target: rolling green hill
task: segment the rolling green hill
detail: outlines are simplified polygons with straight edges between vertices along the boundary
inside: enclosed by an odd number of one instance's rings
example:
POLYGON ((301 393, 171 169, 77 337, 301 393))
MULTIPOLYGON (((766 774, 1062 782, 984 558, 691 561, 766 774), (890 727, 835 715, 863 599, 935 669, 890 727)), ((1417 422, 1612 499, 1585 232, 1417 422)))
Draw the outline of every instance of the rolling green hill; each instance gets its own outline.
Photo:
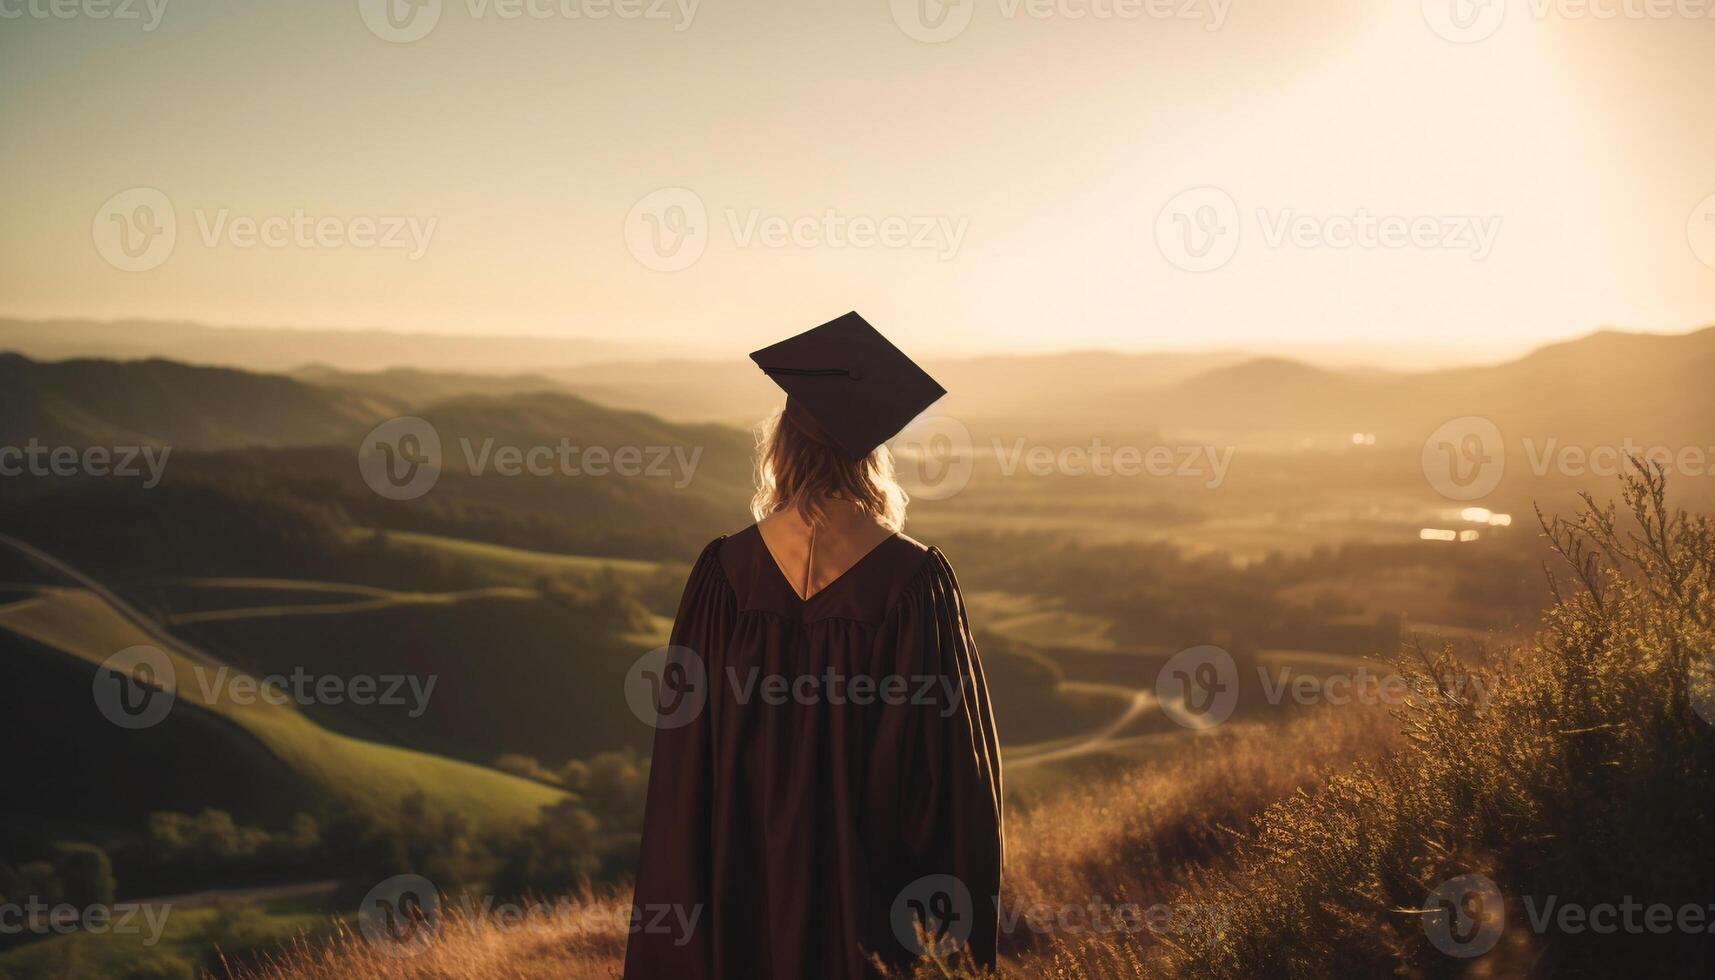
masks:
POLYGON ((241 815, 284 815, 273 808, 287 803, 301 811, 327 800, 353 800, 385 813, 415 793, 443 812, 461 814, 488 826, 522 826, 536 819, 542 807, 563 798, 556 790, 493 770, 334 733, 312 722, 295 706, 225 696, 212 679, 227 664, 157 628, 91 580, 74 585, 40 584, 27 595, 15 588, 0 610, 0 650, 8 667, 34 683, 7 687, 20 700, 4 713, 8 743, 25 763, 8 769, 8 790, 26 811, 90 822, 107 813, 119 818, 150 811, 214 805, 241 815), (163 724, 133 732, 122 731, 102 717, 91 694, 96 667, 118 652, 140 644, 159 649, 169 658, 177 678, 177 699, 163 724))
MULTIPOLYGON (((331 729, 481 764, 507 753, 526 754, 554 764, 620 748, 648 749, 652 731, 633 715, 623 695, 626 673, 636 658, 660 642, 653 637, 628 638, 616 630, 611 609, 581 607, 520 588, 508 594, 474 596, 463 601, 374 603, 344 612, 332 606, 326 614, 288 604, 222 610, 222 618, 175 624, 175 630, 264 676, 301 669, 315 675, 352 673, 433 677, 436 683, 426 709, 414 715, 415 705, 333 706, 312 708, 311 716, 331 729)), ((169 592, 169 597, 188 608, 207 604, 200 597, 169 592)))

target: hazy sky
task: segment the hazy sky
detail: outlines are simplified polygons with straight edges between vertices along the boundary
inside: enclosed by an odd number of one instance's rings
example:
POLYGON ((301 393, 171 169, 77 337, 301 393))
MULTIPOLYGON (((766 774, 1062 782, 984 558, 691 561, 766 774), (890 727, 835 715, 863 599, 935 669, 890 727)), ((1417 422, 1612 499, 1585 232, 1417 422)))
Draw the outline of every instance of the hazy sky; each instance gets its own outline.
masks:
POLYGON ((189 318, 215 323, 577 334, 749 349, 854 307, 913 350, 1085 347, 1447 348, 1486 358, 1606 325, 1680 331, 1715 319, 1715 22, 1709 0, 1372 0, 892 0, 420 0, 424 6, 361 0, 0 0, 0 117, 6 176, 0 191, 0 315, 189 318), (93 16, 118 7, 137 19, 93 16))

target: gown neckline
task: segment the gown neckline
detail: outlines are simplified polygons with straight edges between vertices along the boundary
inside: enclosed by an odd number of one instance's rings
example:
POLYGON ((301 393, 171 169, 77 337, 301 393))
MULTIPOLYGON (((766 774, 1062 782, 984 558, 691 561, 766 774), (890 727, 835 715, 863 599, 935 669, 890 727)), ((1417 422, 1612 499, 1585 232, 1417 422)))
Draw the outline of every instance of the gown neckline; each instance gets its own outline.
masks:
POLYGON ((777 578, 800 604, 806 604, 828 592, 878 552, 882 546, 899 537, 899 531, 892 532, 881 539, 867 551, 819 589, 807 596, 800 595, 757 525, 752 525, 751 529, 757 536, 762 545, 769 564, 773 569, 777 578))

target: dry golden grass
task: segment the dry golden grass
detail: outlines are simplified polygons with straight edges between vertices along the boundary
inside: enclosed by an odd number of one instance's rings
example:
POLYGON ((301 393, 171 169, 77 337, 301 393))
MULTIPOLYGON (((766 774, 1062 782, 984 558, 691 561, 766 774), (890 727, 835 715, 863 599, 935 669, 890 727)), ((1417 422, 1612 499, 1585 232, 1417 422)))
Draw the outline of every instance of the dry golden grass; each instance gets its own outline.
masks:
POLYGON ((371 943, 362 933, 342 925, 333 937, 321 941, 299 940, 254 969, 232 969, 233 974, 251 980, 544 980, 620 977, 630 895, 584 895, 552 902, 553 914, 535 917, 523 924, 502 924, 495 916, 470 915, 459 901, 444 900, 432 942, 414 955, 399 955, 391 945, 371 943))
POLYGON ((1506 924, 1500 943, 1475 965, 1493 975, 1707 975, 1707 936, 1679 930, 1605 935, 1591 930, 1531 927, 1526 909, 1549 900, 1587 908, 1633 899, 1669 907, 1706 906, 1715 857, 1709 834, 1715 819, 1715 745, 1707 703, 1690 696, 1715 647, 1715 524, 1667 507, 1662 473, 1641 468, 1623 487, 1623 510, 1594 504, 1568 520, 1546 521, 1545 532, 1571 573, 1551 581, 1555 597, 1536 642, 1480 669, 1434 655, 1420 659, 1419 692, 1401 713, 1408 739, 1387 758, 1338 773, 1316 792, 1290 797, 1267 810, 1231 870, 1216 870, 1183 898, 1219 910, 1224 932, 1190 935, 1165 964, 1171 975, 1196 977, 1456 975, 1466 964, 1433 946, 1421 911, 1432 888, 1472 873, 1490 878, 1501 902, 1483 913, 1506 924), (1466 698, 1455 684, 1463 670, 1478 674, 1487 698, 1466 698))
MULTIPOLYGON (((1219 859, 1235 845, 1255 813, 1301 787, 1316 785, 1331 768, 1382 752, 1393 726, 1380 709, 1353 707, 1318 711, 1286 726, 1246 725, 1188 738, 1184 747, 1168 757, 1079 785, 1042 804, 1009 813, 1005 907, 1017 917, 1003 971, 1019 977, 1136 976, 1159 951, 1154 933, 1039 936, 1030 923, 1043 909, 1126 903, 1148 905, 1165 901, 1187 883, 1186 872, 1219 859)), ((348 927, 321 941, 300 940, 257 969, 232 971, 246 980, 436 980, 453 977, 486 980, 619 977, 623 956, 629 895, 584 895, 556 903, 564 912, 534 925, 507 927, 467 915, 456 900, 446 898, 433 943, 415 955, 399 958, 348 927)))
POLYGON ((1249 830, 1254 817, 1274 802, 1324 782, 1331 770, 1385 754, 1398 727, 1381 706, 1354 705, 1321 708, 1286 724, 1237 725, 1187 740, 1186 747, 1167 758, 1063 792, 1051 801, 1015 816, 1009 824, 1003 913, 1017 922, 1004 942, 1009 955, 1003 973, 1026 977, 1131 977, 1159 972, 1150 967, 1180 927, 1207 925, 1204 911, 1174 900, 1202 868, 1221 864, 1249 830), (1074 913, 1106 905, 1173 913, 1173 920, 1130 919, 1131 931, 1091 926, 1040 931, 1031 924, 1046 925, 1070 905, 1074 913))

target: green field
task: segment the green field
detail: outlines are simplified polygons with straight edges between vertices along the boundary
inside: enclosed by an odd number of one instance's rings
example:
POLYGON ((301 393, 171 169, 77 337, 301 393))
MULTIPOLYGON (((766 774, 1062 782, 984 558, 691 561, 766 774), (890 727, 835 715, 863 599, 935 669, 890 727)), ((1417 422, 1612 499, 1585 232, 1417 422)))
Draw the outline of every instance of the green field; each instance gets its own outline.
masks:
MULTIPOLYGON (((429 552, 453 557, 493 579, 526 584, 544 576, 571 574, 591 576, 607 572, 630 576, 643 576, 658 572, 662 563, 639 560, 549 553, 438 535, 399 531, 386 531, 387 539, 398 544, 419 547, 429 552)), ((372 529, 357 529, 350 533, 355 540, 378 532, 372 529)))
POLYGON ((521 826, 534 820, 542 808, 564 797, 557 790, 478 766, 332 733, 311 722, 295 706, 274 704, 260 699, 251 704, 236 704, 229 698, 208 698, 201 685, 190 680, 224 666, 140 628, 90 591, 46 586, 35 597, 0 607, 0 628, 94 668, 120 650, 139 645, 154 646, 169 656, 178 677, 176 711, 205 712, 230 722, 327 798, 358 799, 389 810, 410 794, 420 793, 436 807, 493 825, 521 826))
POLYGON ((234 898, 201 902, 175 899, 168 905, 151 901, 131 918, 138 932, 79 933, 52 936, 0 954, 0 978, 7 980, 39 977, 60 980, 104 980, 115 977, 148 978, 152 980, 188 980, 199 975, 211 951, 218 948, 231 957, 257 946, 324 932, 332 926, 330 916, 320 908, 320 896, 276 898, 234 898))

